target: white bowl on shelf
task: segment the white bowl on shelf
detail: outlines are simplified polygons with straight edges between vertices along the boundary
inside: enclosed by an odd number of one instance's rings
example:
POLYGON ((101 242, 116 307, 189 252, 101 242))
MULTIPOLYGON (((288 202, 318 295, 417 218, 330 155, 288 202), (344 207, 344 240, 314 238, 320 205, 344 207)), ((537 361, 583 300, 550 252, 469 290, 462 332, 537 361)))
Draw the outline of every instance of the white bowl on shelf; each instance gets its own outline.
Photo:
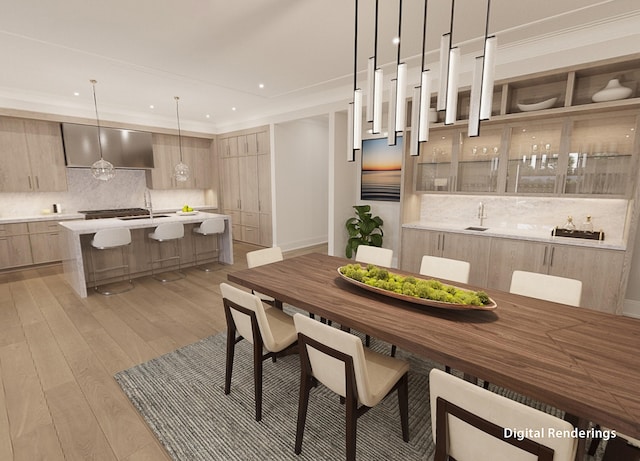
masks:
POLYGON ((526 104, 522 103, 517 103, 518 108, 522 111, 526 112, 529 111, 533 111, 551 108, 557 101, 558 97, 554 97, 535 103, 526 104))

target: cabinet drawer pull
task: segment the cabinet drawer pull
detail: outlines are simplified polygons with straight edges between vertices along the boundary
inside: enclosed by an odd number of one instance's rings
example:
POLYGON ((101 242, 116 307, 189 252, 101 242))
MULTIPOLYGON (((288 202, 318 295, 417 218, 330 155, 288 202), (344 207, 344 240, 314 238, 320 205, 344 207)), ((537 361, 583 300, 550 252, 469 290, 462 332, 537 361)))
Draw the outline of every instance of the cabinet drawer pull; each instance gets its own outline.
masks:
POLYGON ((32 189, 33 188, 32 185, 31 177, 29 175, 28 178, 29 189, 32 189))
POLYGON ((39 180, 38 176, 35 176, 36 184, 36 188, 38 189, 40 188, 39 184, 39 180))
POLYGON ((547 255, 548 247, 545 247, 544 249, 543 262, 542 264, 543 266, 547 264, 547 255))
POLYGON ((553 266, 553 262, 554 258, 555 247, 552 247, 549 261, 549 265, 550 267, 553 266))

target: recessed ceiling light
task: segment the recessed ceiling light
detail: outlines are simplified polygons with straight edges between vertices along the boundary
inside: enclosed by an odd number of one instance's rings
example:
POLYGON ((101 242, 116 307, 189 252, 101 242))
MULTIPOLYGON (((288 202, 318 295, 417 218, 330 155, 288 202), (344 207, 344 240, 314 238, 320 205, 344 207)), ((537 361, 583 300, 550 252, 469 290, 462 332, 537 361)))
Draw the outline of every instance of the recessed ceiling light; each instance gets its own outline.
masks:
POLYGON ((260 89, 262 89, 266 86, 262 83, 258 83, 260 84, 258 85, 260 89))
POLYGON ((149 105, 150 110, 151 109, 154 109, 155 108, 153 104, 151 105, 149 105))
POLYGON ((78 92, 74 92, 74 94, 73 92, 74 96, 78 96, 81 94, 78 92))
POLYGON ((232 111, 236 111, 236 107, 232 107, 231 109, 232 111))
POLYGON ((208 120, 210 118, 210 114, 206 114, 205 116, 208 120))

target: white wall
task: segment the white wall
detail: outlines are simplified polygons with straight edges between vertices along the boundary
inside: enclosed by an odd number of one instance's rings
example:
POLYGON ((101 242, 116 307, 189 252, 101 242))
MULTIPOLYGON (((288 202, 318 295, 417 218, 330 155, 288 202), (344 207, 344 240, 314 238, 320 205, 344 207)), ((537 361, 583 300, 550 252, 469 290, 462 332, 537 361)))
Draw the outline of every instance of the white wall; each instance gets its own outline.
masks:
POLYGON ((328 239, 328 208, 329 122, 328 115, 278 124, 274 125, 274 137, 273 144, 274 188, 274 246, 280 246, 284 251, 321 243, 326 243, 328 239))

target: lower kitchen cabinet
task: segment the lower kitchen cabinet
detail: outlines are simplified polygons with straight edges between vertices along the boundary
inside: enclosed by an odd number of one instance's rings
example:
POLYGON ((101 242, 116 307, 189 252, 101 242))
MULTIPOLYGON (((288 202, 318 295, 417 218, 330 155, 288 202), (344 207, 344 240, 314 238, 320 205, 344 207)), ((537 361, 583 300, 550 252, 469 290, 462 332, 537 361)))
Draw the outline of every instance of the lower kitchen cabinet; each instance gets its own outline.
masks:
POLYGON ((27 223, 13 223, 11 224, 4 224, 0 225, 0 269, 25 266, 32 264, 31 248, 29 240, 27 223))
POLYGON ((489 270, 487 287, 508 291, 510 286, 511 275, 514 270, 522 270, 553 275, 581 280, 583 284, 581 306, 606 312, 615 313, 621 300, 621 285, 624 257, 624 251, 559 244, 554 244, 502 238, 491 238, 491 260, 498 262, 489 270))
POLYGON ((32 262, 36 264, 58 261, 62 259, 60 239, 59 226, 57 221, 37 221, 37 222, 28 222, 29 238, 31 246, 32 262))
POLYGON ((418 273, 423 255, 435 256, 467 261, 471 264, 469 279, 469 284, 480 286, 486 286, 489 261, 490 245, 490 239, 485 237, 445 232, 405 228, 402 233, 402 258, 401 269, 418 273))
POLYGON ((624 261, 624 251, 556 243, 550 243, 490 236, 478 236, 465 234, 409 228, 403 228, 402 235, 401 269, 418 273, 422 256, 426 254, 468 261, 471 265, 469 284, 504 291, 509 291, 513 270, 521 270, 565 277, 581 280, 583 284, 581 307, 612 313, 617 312, 623 300, 621 285, 624 261))

